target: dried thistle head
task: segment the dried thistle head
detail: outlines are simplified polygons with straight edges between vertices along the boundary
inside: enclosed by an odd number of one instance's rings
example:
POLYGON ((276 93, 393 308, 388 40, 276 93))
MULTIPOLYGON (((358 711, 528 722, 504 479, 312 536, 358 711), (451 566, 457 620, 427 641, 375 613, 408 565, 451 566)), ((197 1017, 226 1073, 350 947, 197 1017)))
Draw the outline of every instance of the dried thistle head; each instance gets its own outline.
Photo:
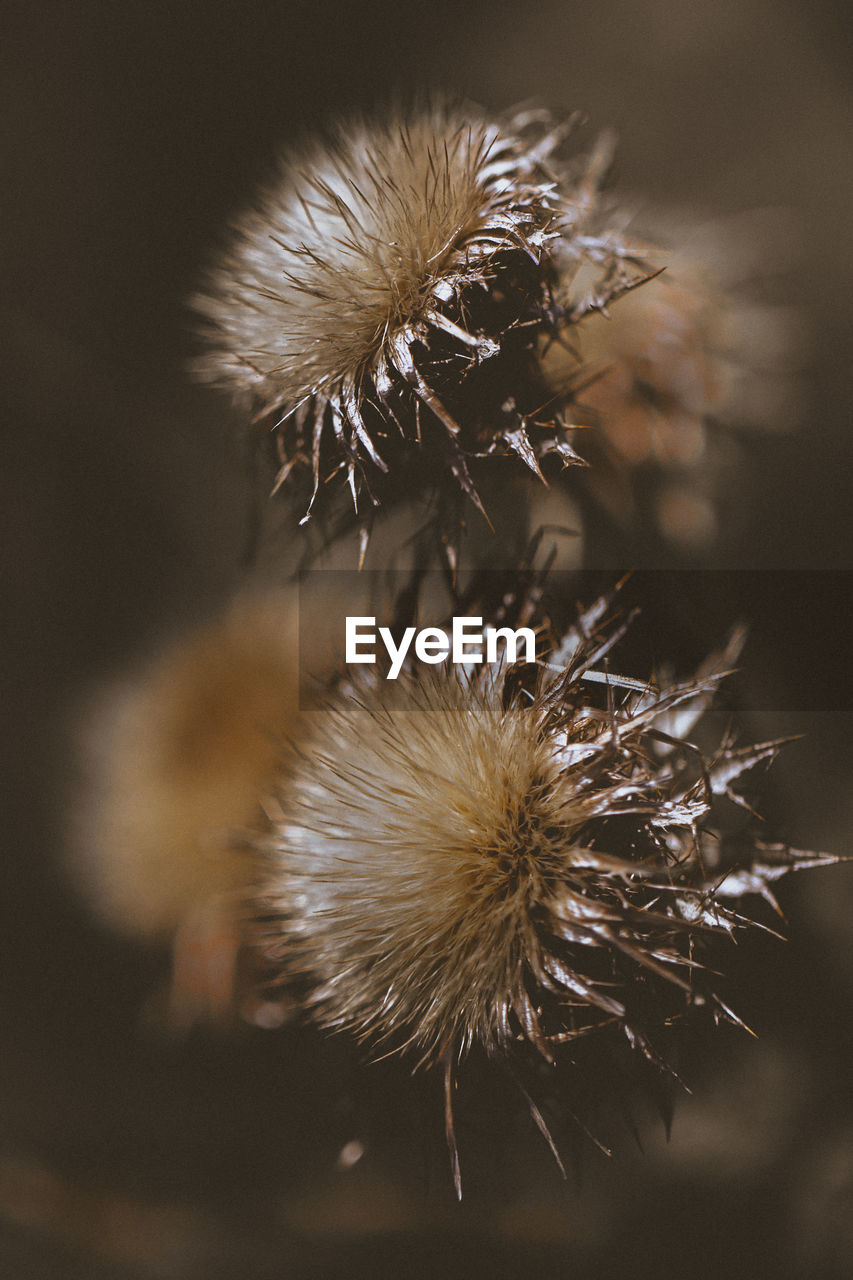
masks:
POLYGON ((458 527, 461 494, 480 504, 471 464, 482 457, 515 456, 541 477, 540 462, 552 452, 563 466, 580 461, 569 443, 561 404, 541 376, 538 341, 564 321, 554 300, 553 244, 566 235, 602 281, 602 295, 611 298, 644 273, 619 240, 585 235, 602 167, 597 163, 562 186, 549 159, 566 130, 552 127, 544 112, 522 111, 504 120, 490 120, 479 108, 441 104, 341 127, 334 138, 283 160, 277 177, 236 225, 234 239, 193 304, 206 320, 209 353, 198 368, 208 380, 253 394, 260 416, 276 426, 281 465, 277 485, 308 471, 314 477, 309 513, 329 480, 338 475, 347 480, 365 531, 374 506, 429 477, 439 492, 443 524, 458 527))
POLYGON ((737 1020, 716 993, 715 978, 703 964, 715 943, 752 923, 738 908, 739 898, 758 893, 773 902, 771 883, 788 870, 820 859, 779 846, 728 844, 717 823, 721 797, 738 798, 734 786, 742 774, 776 755, 778 742, 738 748, 727 736, 705 755, 686 738, 708 707, 737 647, 706 663, 691 681, 656 686, 606 677, 599 666, 621 631, 600 625, 608 603, 603 599, 586 612, 542 666, 444 671, 399 683, 377 680, 340 694, 316 718, 314 732, 281 788, 264 848, 269 868, 264 908, 276 922, 271 947, 314 1018, 327 1028, 348 1031, 379 1053, 407 1052, 419 1063, 444 1066, 449 1136, 455 1160, 450 1098, 452 1068, 475 1046, 504 1060, 528 1045, 551 1063, 580 1036, 615 1027, 644 1058, 661 1066, 656 1042, 664 1027, 701 1005, 717 1019, 737 1020))
POLYGON ((85 718, 83 741, 87 777, 79 795, 75 837, 69 853, 70 870, 95 912, 123 935, 171 947, 175 964, 170 1016, 179 1023, 229 1011, 236 958, 244 936, 244 899, 256 869, 248 832, 257 824, 259 794, 270 785, 279 764, 281 733, 299 737, 296 596, 286 593, 241 600, 225 615, 172 643, 137 675, 103 691, 85 718))
POLYGON ((591 465, 585 476, 586 486, 621 525, 643 517, 671 544, 698 550, 715 539, 722 472, 733 464, 738 452, 731 426, 777 430, 793 400, 791 372, 796 369, 798 325, 790 309, 759 302, 760 280, 791 255, 793 229, 779 210, 698 226, 660 214, 654 240, 634 239, 633 250, 657 273, 612 310, 604 303, 565 241, 555 250, 560 278, 555 292, 562 310, 573 320, 564 342, 550 342, 542 352, 542 367, 556 394, 575 396, 574 421, 592 429, 583 433, 583 452, 591 465), (768 394, 770 385, 784 389, 781 395, 768 394))

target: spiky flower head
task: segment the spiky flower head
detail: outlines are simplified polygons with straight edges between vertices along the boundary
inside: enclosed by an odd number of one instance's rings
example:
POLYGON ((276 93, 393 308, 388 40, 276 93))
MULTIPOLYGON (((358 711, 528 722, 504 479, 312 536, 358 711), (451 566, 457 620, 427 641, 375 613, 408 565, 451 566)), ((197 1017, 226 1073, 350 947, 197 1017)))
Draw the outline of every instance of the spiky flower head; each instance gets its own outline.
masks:
POLYGON ((357 121, 340 127, 333 138, 283 158, 277 176, 236 225, 234 239, 194 304, 206 319, 210 353, 199 365, 204 378, 253 393, 261 416, 277 427, 281 466, 278 485, 301 469, 314 475, 309 512, 327 481, 339 474, 346 478, 365 524, 373 505, 406 487, 406 466, 417 452, 417 479, 431 466, 441 494, 463 492, 480 503, 469 463, 480 456, 515 455, 538 475, 543 456, 554 452, 564 465, 578 461, 565 429, 562 407, 540 375, 537 341, 558 330, 552 245, 562 235, 572 236, 576 254, 591 263, 607 298, 643 274, 616 240, 584 238, 584 224, 596 197, 589 171, 562 189, 548 160, 566 130, 553 128, 543 112, 527 111, 496 122, 474 107, 440 103, 378 121, 357 121))
POLYGON ((692 680, 656 686, 607 676, 603 661, 621 629, 600 626, 608 604, 602 598, 539 667, 448 669, 403 682, 371 681, 337 697, 318 717, 312 738, 282 788, 265 849, 269 864, 267 906, 277 922, 274 946, 286 975, 303 988, 306 1006, 325 1028, 349 1031, 379 1053, 410 1052, 418 1063, 443 1064, 449 1086, 451 1067, 476 1045, 492 1056, 510 1055, 525 1041, 550 1062, 574 1039, 607 1026, 618 1029, 649 1061, 660 1062, 655 1042, 664 1026, 701 1004, 718 1019, 736 1019, 718 995, 703 961, 711 944, 751 924, 737 908, 737 899, 756 892, 773 901, 771 883, 790 868, 814 864, 814 855, 736 840, 734 848, 718 826, 718 807, 744 773, 777 753, 775 741, 739 749, 727 736, 704 755, 688 739, 733 659, 736 645, 706 663, 692 680))

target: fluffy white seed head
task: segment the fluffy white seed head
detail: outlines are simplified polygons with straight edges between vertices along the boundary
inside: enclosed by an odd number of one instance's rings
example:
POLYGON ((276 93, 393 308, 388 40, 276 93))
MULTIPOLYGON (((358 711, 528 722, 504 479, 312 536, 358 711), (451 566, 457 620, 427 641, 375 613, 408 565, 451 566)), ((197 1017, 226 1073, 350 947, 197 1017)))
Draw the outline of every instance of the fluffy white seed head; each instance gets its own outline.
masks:
POLYGON ((495 1043, 504 1035, 511 1006, 523 998, 527 950, 533 942, 528 916, 531 900, 546 893, 551 861, 564 861, 566 832, 578 829, 583 809, 572 815, 556 789, 557 768, 533 718, 516 709, 505 713, 491 684, 469 689, 451 677, 393 691, 367 689, 329 710, 310 745, 310 762, 284 801, 287 814, 277 831, 282 877, 278 902, 285 911, 291 898, 299 904, 292 937, 297 955, 304 945, 318 984, 313 998, 321 1003, 324 1018, 378 1038, 410 1024, 418 1045, 438 1053, 446 1044, 495 1043))
POLYGON ((609 1022, 651 1058, 656 1030, 701 998, 721 1016, 727 1014, 693 952, 715 934, 730 933, 743 921, 725 903, 745 892, 760 892, 795 861, 788 851, 738 847, 737 857, 752 869, 749 883, 726 876, 726 848, 711 832, 712 810, 738 777, 777 750, 773 743, 737 751, 727 740, 705 759, 682 738, 706 708, 732 654, 709 663, 690 683, 600 697, 602 686, 584 678, 609 641, 587 640, 585 624, 554 654, 557 671, 541 669, 532 692, 516 685, 514 671, 459 677, 452 668, 401 684, 376 680, 339 696, 317 717, 313 733, 282 788, 266 852, 269 863, 267 906, 279 923, 273 945, 287 976, 304 987, 306 1004, 323 1024, 369 1040, 377 1052, 411 1049, 421 1061, 448 1061, 478 1043, 490 1053, 505 1052, 524 1038, 550 1059, 560 1044, 609 1022))
MULTIPOLYGON (((205 319, 209 353, 198 365, 203 378, 253 394, 262 414, 274 413, 281 465, 278 484, 310 466, 314 481, 309 512, 326 481, 339 472, 348 479, 358 511, 400 494, 407 484, 406 459, 425 448, 437 483, 449 476, 449 488, 479 502, 469 461, 493 454, 519 457, 538 476, 542 457, 555 452, 564 464, 579 461, 568 442, 560 410, 539 374, 535 347, 540 333, 555 331, 551 245, 563 227, 578 233, 594 196, 560 189, 548 159, 565 130, 552 128, 542 112, 527 112, 494 122, 476 107, 441 104, 341 126, 332 138, 282 160, 277 175, 235 225, 234 238, 193 303, 205 319)), ((596 270, 612 276, 618 265, 602 250, 596 270)), ((584 257, 588 248, 577 236, 577 253, 584 257)))
POLYGON ((374 370, 381 357, 393 364, 395 342, 406 339, 406 328, 426 322, 506 239, 522 203, 531 206, 530 217, 545 223, 544 194, 524 190, 537 165, 520 141, 468 110, 435 107, 407 118, 375 123, 355 122, 340 129, 336 138, 282 161, 278 176, 239 223, 232 250, 211 280, 210 294, 197 303, 218 326, 218 351, 206 364, 212 377, 258 389, 270 407, 296 406, 313 397, 338 393, 374 370))

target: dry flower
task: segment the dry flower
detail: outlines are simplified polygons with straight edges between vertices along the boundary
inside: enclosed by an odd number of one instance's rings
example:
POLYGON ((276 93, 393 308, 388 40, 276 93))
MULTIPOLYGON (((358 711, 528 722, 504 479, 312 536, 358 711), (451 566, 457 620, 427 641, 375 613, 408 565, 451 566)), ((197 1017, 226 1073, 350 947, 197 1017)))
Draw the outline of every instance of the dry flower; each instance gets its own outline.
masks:
MULTIPOLYGON (((283 780, 263 848, 270 868, 263 909, 274 923, 270 947, 316 1021, 326 1028, 350 1032, 380 1054, 409 1052, 419 1064, 440 1065, 445 1077, 447 1130, 458 1191, 460 1182, 451 1108, 453 1070, 474 1046, 503 1060, 530 1046, 551 1063, 581 1035, 617 1027, 643 1058, 662 1066, 656 1043, 662 1028, 702 1005, 717 1020, 739 1021, 717 994, 717 979, 703 964, 712 945, 752 925, 738 901, 756 893, 773 903, 772 883, 785 872, 834 859, 727 836, 717 820, 743 774, 776 756, 778 741, 738 748, 728 734, 705 754, 689 738, 737 653, 738 638, 687 682, 645 683, 607 675, 604 659, 625 628, 604 621, 610 600, 602 598, 586 612, 542 664, 433 669, 423 678, 363 681, 331 699, 283 780)), ((548 1138, 543 1117, 531 1099, 532 1117, 548 1138)))
POLYGON ((739 452, 731 427, 773 430, 785 425, 794 399, 792 377, 803 338, 792 310, 759 301, 762 279, 791 256, 794 231, 782 210, 767 210, 695 226, 687 219, 658 214, 653 240, 634 234, 635 251, 661 272, 616 308, 596 307, 596 286, 579 266, 568 241, 554 247, 560 279, 555 291, 560 307, 574 322, 563 343, 551 342, 542 351, 542 368, 555 393, 575 396, 574 420, 591 428, 583 434, 583 451, 590 464, 584 486, 620 525, 642 518, 671 544, 698 551, 715 539, 722 473, 735 465, 739 452))
POLYGON ((172 947, 174 968, 169 1019, 180 1026, 199 1017, 220 1017, 230 1009, 238 952, 244 939, 245 897, 255 869, 247 832, 257 823, 259 795, 276 773, 282 734, 299 732, 296 603, 288 593, 240 601, 226 616, 192 632, 165 649, 142 673, 103 692, 85 722, 85 752, 89 775, 82 793, 70 862, 72 872, 96 912, 123 934, 172 947))
POLYGON ((556 242, 588 264, 596 283, 595 306, 603 305, 641 282, 646 272, 625 239, 590 231, 599 182, 606 168, 606 146, 562 186, 550 158, 568 128, 554 128, 543 111, 519 112, 505 120, 491 120, 477 107, 436 104, 383 120, 342 125, 334 138, 283 159, 278 175, 237 224, 234 239, 193 304, 206 319, 210 352, 198 367, 203 378, 254 395, 259 417, 276 426, 280 461, 277 487, 300 471, 313 474, 310 514, 327 482, 339 474, 348 480, 366 543, 374 506, 428 480, 439 492, 439 523, 450 547, 458 540, 463 495, 481 505, 471 465, 482 457, 516 456, 540 478, 543 459, 553 453, 561 467, 581 461, 569 442, 564 405, 543 380, 537 351, 542 335, 555 336, 567 320, 554 298, 556 242))

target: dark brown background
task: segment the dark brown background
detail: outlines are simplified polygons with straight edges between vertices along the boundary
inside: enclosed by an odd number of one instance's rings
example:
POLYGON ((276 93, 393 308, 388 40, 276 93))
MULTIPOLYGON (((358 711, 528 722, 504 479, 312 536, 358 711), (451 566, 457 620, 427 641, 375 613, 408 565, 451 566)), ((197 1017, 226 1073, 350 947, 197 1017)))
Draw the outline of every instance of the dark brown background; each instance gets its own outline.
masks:
MULTIPOLYGON (((757 438, 745 448, 745 507, 715 556, 717 567, 853 569, 850 535, 851 276, 850 7, 839 3, 761 0, 486 3, 226 4, 220 0, 111 4, 79 0, 73 4, 12 4, 3 48, 1 365, 6 378, 3 443, 3 761, 10 779, 2 870, 3 1036, 0 1070, 0 1207, 8 1221, 3 1275, 42 1277, 421 1275, 439 1274, 846 1275, 853 1263, 853 878, 847 867, 784 888, 790 943, 749 942, 731 990, 760 1041, 726 1034, 694 1051, 689 1073, 695 1096, 681 1105, 670 1146, 651 1124, 644 1156, 625 1138, 610 1163, 591 1153, 583 1191, 562 1188, 536 1135, 515 1117, 481 1114, 471 1120, 466 1204, 453 1206, 442 1162, 438 1098, 400 1072, 353 1073, 346 1049, 309 1036, 248 1033, 231 1042, 200 1036, 181 1046, 138 1038, 138 1013, 161 964, 92 926, 63 883, 57 861, 74 771, 69 729, 85 689, 219 602, 239 576, 250 516, 244 455, 226 407, 183 374, 192 346, 184 301, 225 218, 239 207, 277 145, 350 106, 368 107, 394 90, 440 84, 499 109, 535 95, 559 114, 581 107, 594 130, 612 124, 621 136, 616 178, 625 190, 721 215, 772 204, 799 211, 802 246, 777 294, 803 307, 811 332, 795 434, 757 438), (334 1173, 334 1155, 360 1125, 369 1151, 351 1175, 334 1173)), ((797 842, 848 853, 853 765, 849 700, 806 712, 811 674, 849 665, 853 588, 842 574, 807 594, 769 593, 751 666, 758 672, 777 635, 787 654, 771 728, 809 731, 778 765, 768 822, 797 842)))

